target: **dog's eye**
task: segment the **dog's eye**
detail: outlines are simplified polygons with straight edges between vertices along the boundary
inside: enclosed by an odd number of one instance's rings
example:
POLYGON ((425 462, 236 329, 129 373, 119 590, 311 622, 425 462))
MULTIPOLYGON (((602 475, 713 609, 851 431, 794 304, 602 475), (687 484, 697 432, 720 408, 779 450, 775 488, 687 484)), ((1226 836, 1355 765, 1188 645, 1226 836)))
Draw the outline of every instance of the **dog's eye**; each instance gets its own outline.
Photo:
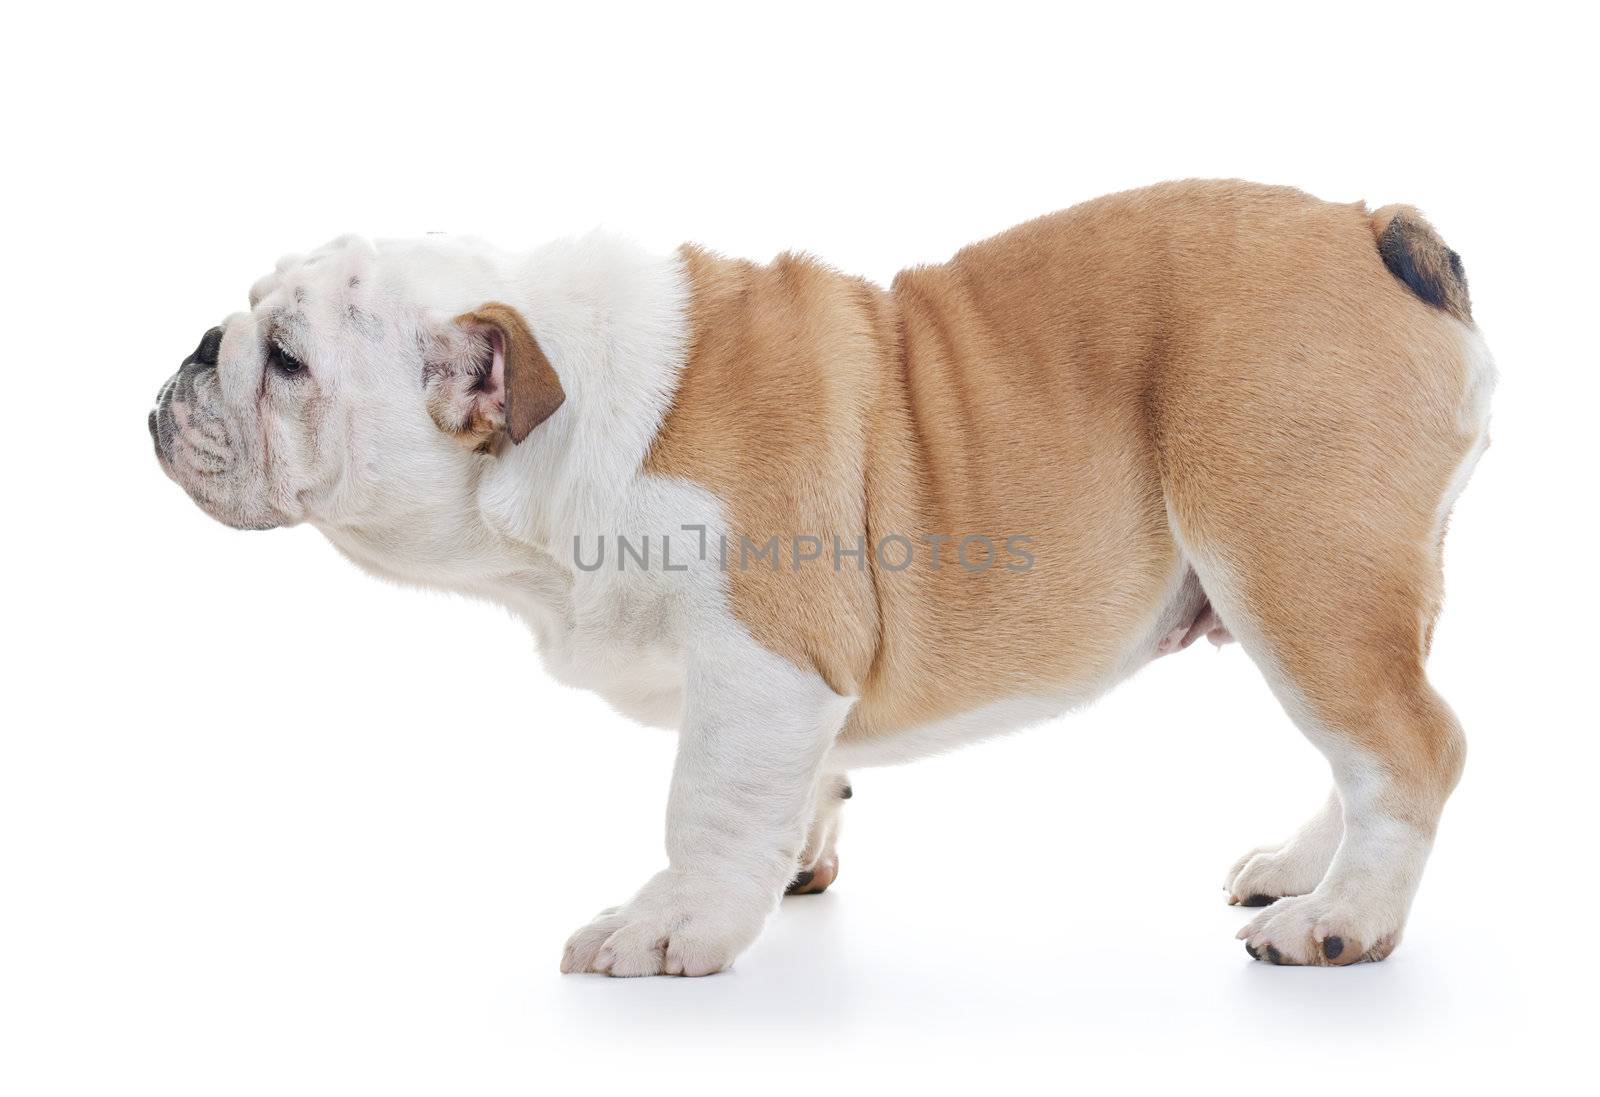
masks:
POLYGON ((300 373, 305 368, 302 362, 277 344, 273 344, 270 354, 271 365, 280 373, 291 375, 300 373))

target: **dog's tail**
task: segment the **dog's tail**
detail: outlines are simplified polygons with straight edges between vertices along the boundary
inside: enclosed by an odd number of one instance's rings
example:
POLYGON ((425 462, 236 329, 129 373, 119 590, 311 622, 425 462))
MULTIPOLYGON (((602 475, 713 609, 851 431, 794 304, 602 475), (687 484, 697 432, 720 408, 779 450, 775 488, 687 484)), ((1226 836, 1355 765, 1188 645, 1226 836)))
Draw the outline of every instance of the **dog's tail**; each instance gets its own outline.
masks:
POLYGON ((1471 323, 1471 308, 1466 277, 1460 256, 1448 247, 1436 231, 1415 208, 1404 205, 1389 205, 1370 214, 1370 222, 1380 256, 1389 270, 1425 302, 1448 313, 1464 323, 1471 323))

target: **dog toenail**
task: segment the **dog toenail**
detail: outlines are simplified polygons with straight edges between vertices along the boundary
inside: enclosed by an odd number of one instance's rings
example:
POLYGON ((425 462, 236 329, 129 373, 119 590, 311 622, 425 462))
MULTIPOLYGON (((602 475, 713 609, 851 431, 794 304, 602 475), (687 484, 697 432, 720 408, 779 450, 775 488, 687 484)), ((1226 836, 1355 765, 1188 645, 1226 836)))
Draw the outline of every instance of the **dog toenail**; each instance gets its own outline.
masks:
POLYGON ((1283 964, 1283 959, 1279 951, 1270 944, 1266 946, 1266 954, 1269 962, 1275 965, 1279 965, 1283 964))
POLYGON ((845 800, 851 799, 853 795, 853 788, 849 785, 844 785, 840 793, 840 799, 845 800))
POLYGON ((808 886, 812 883, 815 877, 814 871, 808 870, 799 873, 790 883, 787 890, 792 893, 808 886))
POLYGON ((1322 947, 1325 957, 1330 960, 1337 959, 1342 953, 1344 949, 1344 942, 1340 936, 1330 936, 1324 939, 1322 947))
POLYGON ((1277 901, 1278 897, 1257 893, 1251 895, 1242 901, 1241 905, 1248 907, 1262 907, 1270 905, 1277 901))
POLYGON ((1246 942, 1245 947, 1247 952, 1253 960, 1260 960, 1261 958, 1259 951, 1246 942))

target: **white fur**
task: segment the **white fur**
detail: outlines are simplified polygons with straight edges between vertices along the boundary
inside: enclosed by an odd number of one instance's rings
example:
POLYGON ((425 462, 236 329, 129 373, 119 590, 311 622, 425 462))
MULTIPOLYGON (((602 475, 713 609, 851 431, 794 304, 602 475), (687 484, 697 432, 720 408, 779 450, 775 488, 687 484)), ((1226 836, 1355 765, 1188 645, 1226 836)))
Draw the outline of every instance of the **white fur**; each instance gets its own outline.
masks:
POLYGON ((1252 850, 1235 863, 1224 882, 1231 903, 1247 903, 1255 896, 1275 898, 1305 894, 1313 890, 1325 876, 1343 837, 1343 808, 1336 788, 1320 810, 1289 839, 1281 844, 1252 850))
POLYGON ((1377 763, 1365 762, 1354 767, 1335 765, 1335 777, 1344 807, 1344 832, 1326 875, 1311 893, 1284 899, 1269 907, 1239 931, 1238 937, 1258 951, 1271 944, 1293 963, 1320 964, 1322 943, 1330 936, 1364 944, 1368 955, 1380 959, 1398 943, 1432 846, 1432 835, 1392 815, 1386 803, 1392 780, 1377 763))
POLYGON ((812 816, 822 761, 852 704, 812 674, 759 646, 729 610, 725 576, 713 558, 679 560, 685 571, 574 568, 574 538, 659 536, 698 523, 712 540, 727 532, 717 501, 698 486, 642 473, 645 454, 672 400, 684 358, 686 282, 679 258, 649 256, 621 240, 595 235, 512 257, 472 241, 432 240, 376 244, 345 237, 303 258, 290 257, 251 291, 252 311, 229 319, 217 376, 236 398, 214 406, 241 433, 260 432, 263 420, 279 421, 278 459, 238 450, 230 476, 266 500, 249 516, 209 503, 192 468, 172 469, 202 504, 226 521, 312 522, 359 565, 388 578, 490 598, 527 620, 549 672, 565 683, 596 691, 631 717, 682 731, 666 826, 668 866, 624 905, 574 934, 562 967, 627 975, 720 971, 755 938, 795 870, 812 816), (523 313, 568 394, 560 413, 498 456, 469 453, 438 430, 423 410, 421 353, 434 326, 489 301, 505 301, 523 313), (288 324, 311 377, 281 384, 266 367, 268 332, 288 324), (309 394, 326 406, 305 415, 309 394))
POLYGON ((1489 425, 1490 401, 1498 379, 1498 372, 1484 340, 1476 330, 1462 326, 1462 335, 1468 372, 1464 394, 1458 413, 1458 423, 1465 434, 1475 440, 1456 469, 1437 507, 1434 534, 1436 540, 1442 537, 1451 512, 1460 494, 1464 489, 1489 443, 1489 425))
MULTIPOLYGON (((710 973, 725 967, 756 937, 802 857, 831 847, 832 814, 805 843, 825 783, 848 766, 898 761, 1048 718, 1092 699, 1154 657, 1173 626, 1191 622, 1205 594, 1258 663, 1295 721, 1331 758, 1340 795, 1287 846, 1238 865, 1230 886, 1283 893, 1315 884, 1309 895, 1283 901, 1247 928, 1247 935, 1340 933, 1369 943, 1399 930, 1427 853, 1428 839, 1384 812, 1382 772, 1317 725, 1242 608, 1224 562, 1188 554, 1205 593, 1183 563, 1171 575, 1167 597, 1105 678, 1073 690, 1015 698, 869 744, 836 742, 854 701, 758 644, 730 610, 726 578, 714 557, 679 559, 685 570, 574 567, 574 540, 658 537, 702 525, 711 544, 729 533, 717 500, 702 487, 644 473, 644 459, 676 392, 686 346, 687 279, 679 258, 651 256, 620 240, 594 235, 514 256, 467 239, 372 243, 346 236, 307 256, 286 258, 251 290, 251 311, 228 318, 215 371, 186 375, 184 407, 172 408, 173 382, 163 389, 162 464, 210 514, 238 526, 313 523, 346 555, 377 575, 497 601, 527 621, 548 671, 562 682, 595 691, 632 718, 682 731, 666 822, 668 865, 621 907, 608 909, 570 938, 562 969, 625 975, 710 973), (520 445, 472 453, 438 428, 425 410, 423 353, 450 318, 495 300, 520 311, 560 377, 567 402, 520 445), (309 364, 303 374, 286 376, 272 367, 274 340, 309 364)), ((1480 432, 1493 370, 1483 353, 1464 413, 1480 432)))

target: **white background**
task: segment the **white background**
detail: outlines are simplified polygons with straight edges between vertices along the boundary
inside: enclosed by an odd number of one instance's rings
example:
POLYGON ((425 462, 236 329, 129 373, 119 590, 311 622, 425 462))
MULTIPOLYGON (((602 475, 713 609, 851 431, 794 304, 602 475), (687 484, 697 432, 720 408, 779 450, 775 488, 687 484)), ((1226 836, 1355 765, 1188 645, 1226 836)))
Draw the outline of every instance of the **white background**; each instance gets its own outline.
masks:
POLYGON ((1582 5, 1405 8, 1390 4, 1136 7, 737 5, 713 9, 386 3, 359 10, 278 2, 239 8, 126 5, 12 12, 5 47, 5 612, 0 780, 0 1089, 9 1094, 557 1094, 655 1087, 700 1092, 1029 1089, 1370 1092, 1505 1081, 1529 1088, 1590 1071, 1596 972, 1593 453, 1597 393, 1594 26, 1582 5), (878 280, 1036 214, 1122 188, 1188 175, 1293 183, 1328 199, 1418 203, 1465 258, 1478 318, 1502 366, 1491 450, 1455 514, 1432 676, 1467 726, 1472 752, 1401 948, 1388 963, 1341 970, 1280 970, 1247 961, 1219 883, 1238 853, 1284 836, 1321 802, 1328 776, 1236 647, 1162 660, 1095 707, 1020 736, 905 768, 856 773, 838 884, 826 896, 790 900, 732 973, 705 980, 612 981, 556 974, 561 942, 599 907, 621 901, 661 862, 660 827, 673 742, 543 678, 523 629, 496 608, 384 586, 359 574, 309 529, 245 535, 211 523, 160 475, 144 420, 158 385, 278 256, 342 233, 474 232, 514 246, 605 224, 663 249, 687 238, 756 259, 798 246, 878 280))

